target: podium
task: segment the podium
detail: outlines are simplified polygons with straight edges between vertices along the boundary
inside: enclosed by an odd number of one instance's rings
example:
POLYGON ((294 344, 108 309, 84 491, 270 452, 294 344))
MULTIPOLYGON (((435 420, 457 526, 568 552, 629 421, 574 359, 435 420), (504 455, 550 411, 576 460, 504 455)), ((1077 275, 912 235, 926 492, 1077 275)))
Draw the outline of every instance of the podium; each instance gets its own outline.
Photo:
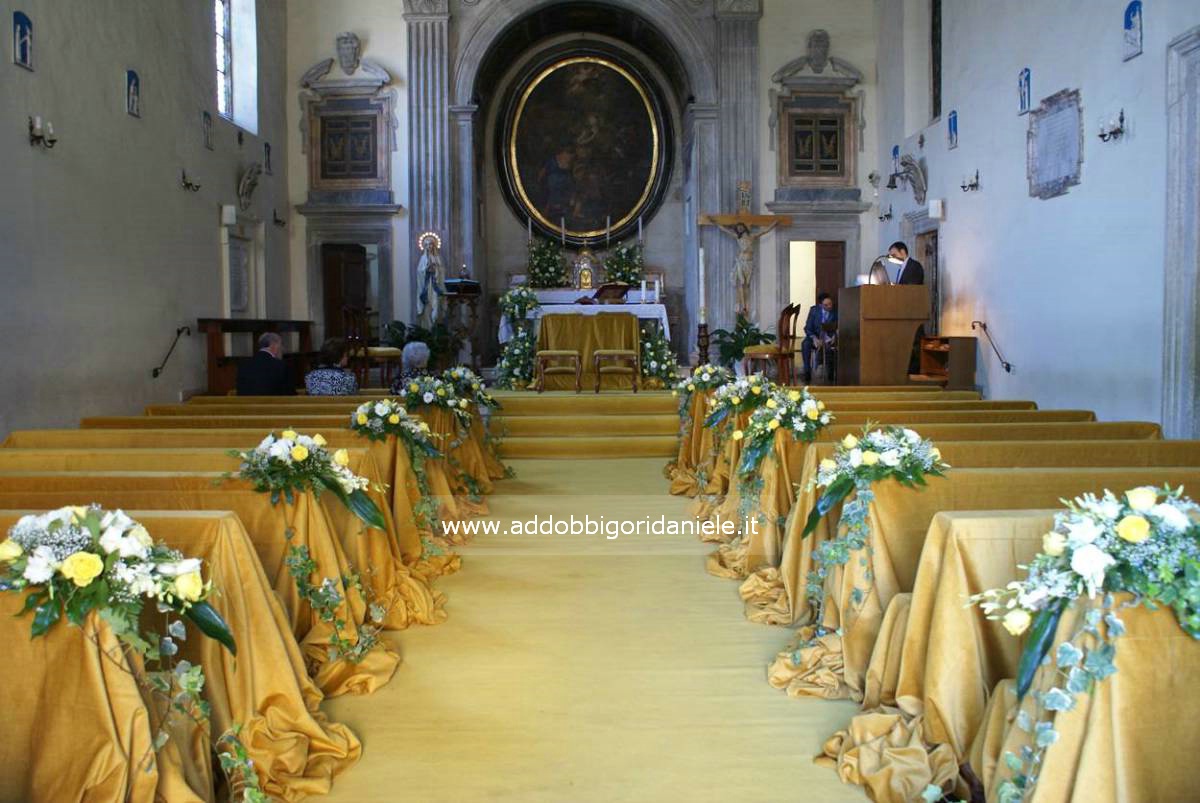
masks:
POLYGON ((923 285, 865 285, 840 289, 839 294, 838 365, 839 383, 849 385, 908 385, 908 368, 918 327, 928 321, 930 310, 928 288, 923 285))

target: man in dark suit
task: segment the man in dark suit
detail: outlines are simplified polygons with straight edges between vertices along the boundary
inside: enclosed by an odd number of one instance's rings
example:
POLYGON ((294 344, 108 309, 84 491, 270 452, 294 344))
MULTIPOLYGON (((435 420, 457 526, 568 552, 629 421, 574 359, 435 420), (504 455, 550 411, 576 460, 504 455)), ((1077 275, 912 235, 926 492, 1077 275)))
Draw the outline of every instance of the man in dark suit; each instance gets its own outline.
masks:
POLYGON ((891 259, 900 264, 894 283, 899 285, 910 284, 920 285, 924 284, 924 269, 921 263, 909 257, 908 245, 901 241, 897 241, 890 246, 888 254, 891 259))
MULTIPOLYGON (((836 326, 837 314, 834 310, 832 297, 827 293, 820 293, 816 305, 810 308, 803 331, 805 336, 801 346, 803 362, 803 377, 806 384, 811 382, 811 362, 814 349, 826 349, 831 347, 834 336, 828 329, 836 326)), ((832 374, 831 352, 826 352, 827 371, 832 374)))
POLYGON ((276 333, 266 333, 259 338, 258 345, 259 349, 252 359, 241 362, 238 367, 236 389, 239 396, 276 396, 295 395, 295 387, 289 376, 288 368, 283 359, 282 338, 276 333))

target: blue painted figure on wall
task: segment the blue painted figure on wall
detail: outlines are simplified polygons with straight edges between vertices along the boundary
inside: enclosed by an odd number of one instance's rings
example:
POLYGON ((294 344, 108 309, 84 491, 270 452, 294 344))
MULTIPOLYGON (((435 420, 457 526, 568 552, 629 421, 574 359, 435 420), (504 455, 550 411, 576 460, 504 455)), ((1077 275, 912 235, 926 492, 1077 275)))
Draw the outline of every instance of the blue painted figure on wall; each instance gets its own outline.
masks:
POLYGON ((1019 115, 1025 115, 1031 110, 1031 71, 1029 67, 1025 67, 1019 74, 1019 115))
POLYGON ((30 18, 22 12, 18 11, 13 13, 13 58, 16 65, 33 71, 33 27, 30 18))
POLYGON ((948 149, 954 149, 958 147, 958 137, 959 135, 957 110, 950 112, 948 116, 947 125, 948 149))
POLYGON ((126 74, 126 95, 127 113, 132 116, 137 117, 141 117, 140 91, 140 79, 136 71, 128 70, 126 74))
POLYGON ((1124 60, 1129 60, 1141 54, 1143 50, 1143 35, 1142 0, 1132 0, 1125 9, 1124 16, 1124 60))

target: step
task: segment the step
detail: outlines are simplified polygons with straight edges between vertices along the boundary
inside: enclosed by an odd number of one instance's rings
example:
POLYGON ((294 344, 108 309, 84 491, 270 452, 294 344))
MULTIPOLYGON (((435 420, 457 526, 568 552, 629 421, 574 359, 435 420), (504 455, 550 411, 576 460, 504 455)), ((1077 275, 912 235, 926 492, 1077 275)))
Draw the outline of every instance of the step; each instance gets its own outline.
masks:
POLYGON ((658 435, 675 437, 680 427, 676 413, 648 415, 603 415, 580 413, 569 415, 524 415, 510 416, 506 408, 503 413, 492 417, 490 428, 492 432, 508 437, 529 436, 552 436, 572 438, 585 436, 608 437, 621 437, 633 435, 658 435))
POLYGON ((504 440, 500 448, 502 458, 548 458, 639 457, 660 457, 668 459, 677 455, 678 442, 675 436, 641 435, 599 437, 589 436, 565 438, 556 436, 540 437, 511 437, 504 440))
POLYGON ((677 414, 678 401, 668 393, 652 393, 611 392, 599 394, 582 394, 566 393, 558 394, 510 393, 494 393, 501 405, 503 416, 602 415, 677 414))

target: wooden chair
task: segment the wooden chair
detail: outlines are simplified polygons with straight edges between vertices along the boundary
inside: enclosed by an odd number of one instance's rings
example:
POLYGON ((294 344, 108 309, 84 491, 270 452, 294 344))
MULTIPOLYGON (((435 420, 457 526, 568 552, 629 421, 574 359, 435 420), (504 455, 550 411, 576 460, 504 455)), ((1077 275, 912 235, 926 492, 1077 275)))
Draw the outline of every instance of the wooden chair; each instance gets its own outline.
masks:
POLYGON ((344 330, 352 369, 355 373, 360 388, 366 388, 371 369, 377 365, 380 367, 380 378, 383 388, 390 388, 393 366, 402 366, 403 349, 370 344, 369 308, 344 306, 342 310, 344 330))
POLYGON ((799 305, 789 304, 781 312, 777 329, 777 339, 775 343, 746 347, 743 358, 743 366, 747 374, 752 373, 756 363, 775 364, 777 382, 788 385, 794 384, 795 372, 795 353, 799 346, 796 336, 796 328, 801 309, 799 305))
POLYGON ((576 350, 564 350, 541 350, 536 352, 535 363, 536 391, 541 394, 545 389, 545 376, 559 374, 575 374, 575 390, 577 394, 581 392, 582 372, 582 364, 580 352, 576 350), (558 361, 564 361, 568 364, 563 365, 558 361))
POLYGON ((640 373, 640 362, 637 351, 622 349, 598 349, 593 351, 593 359, 595 375, 595 393, 599 394, 602 377, 608 375, 630 375, 632 379, 632 386, 634 394, 638 392, 638 380, 640 373))

